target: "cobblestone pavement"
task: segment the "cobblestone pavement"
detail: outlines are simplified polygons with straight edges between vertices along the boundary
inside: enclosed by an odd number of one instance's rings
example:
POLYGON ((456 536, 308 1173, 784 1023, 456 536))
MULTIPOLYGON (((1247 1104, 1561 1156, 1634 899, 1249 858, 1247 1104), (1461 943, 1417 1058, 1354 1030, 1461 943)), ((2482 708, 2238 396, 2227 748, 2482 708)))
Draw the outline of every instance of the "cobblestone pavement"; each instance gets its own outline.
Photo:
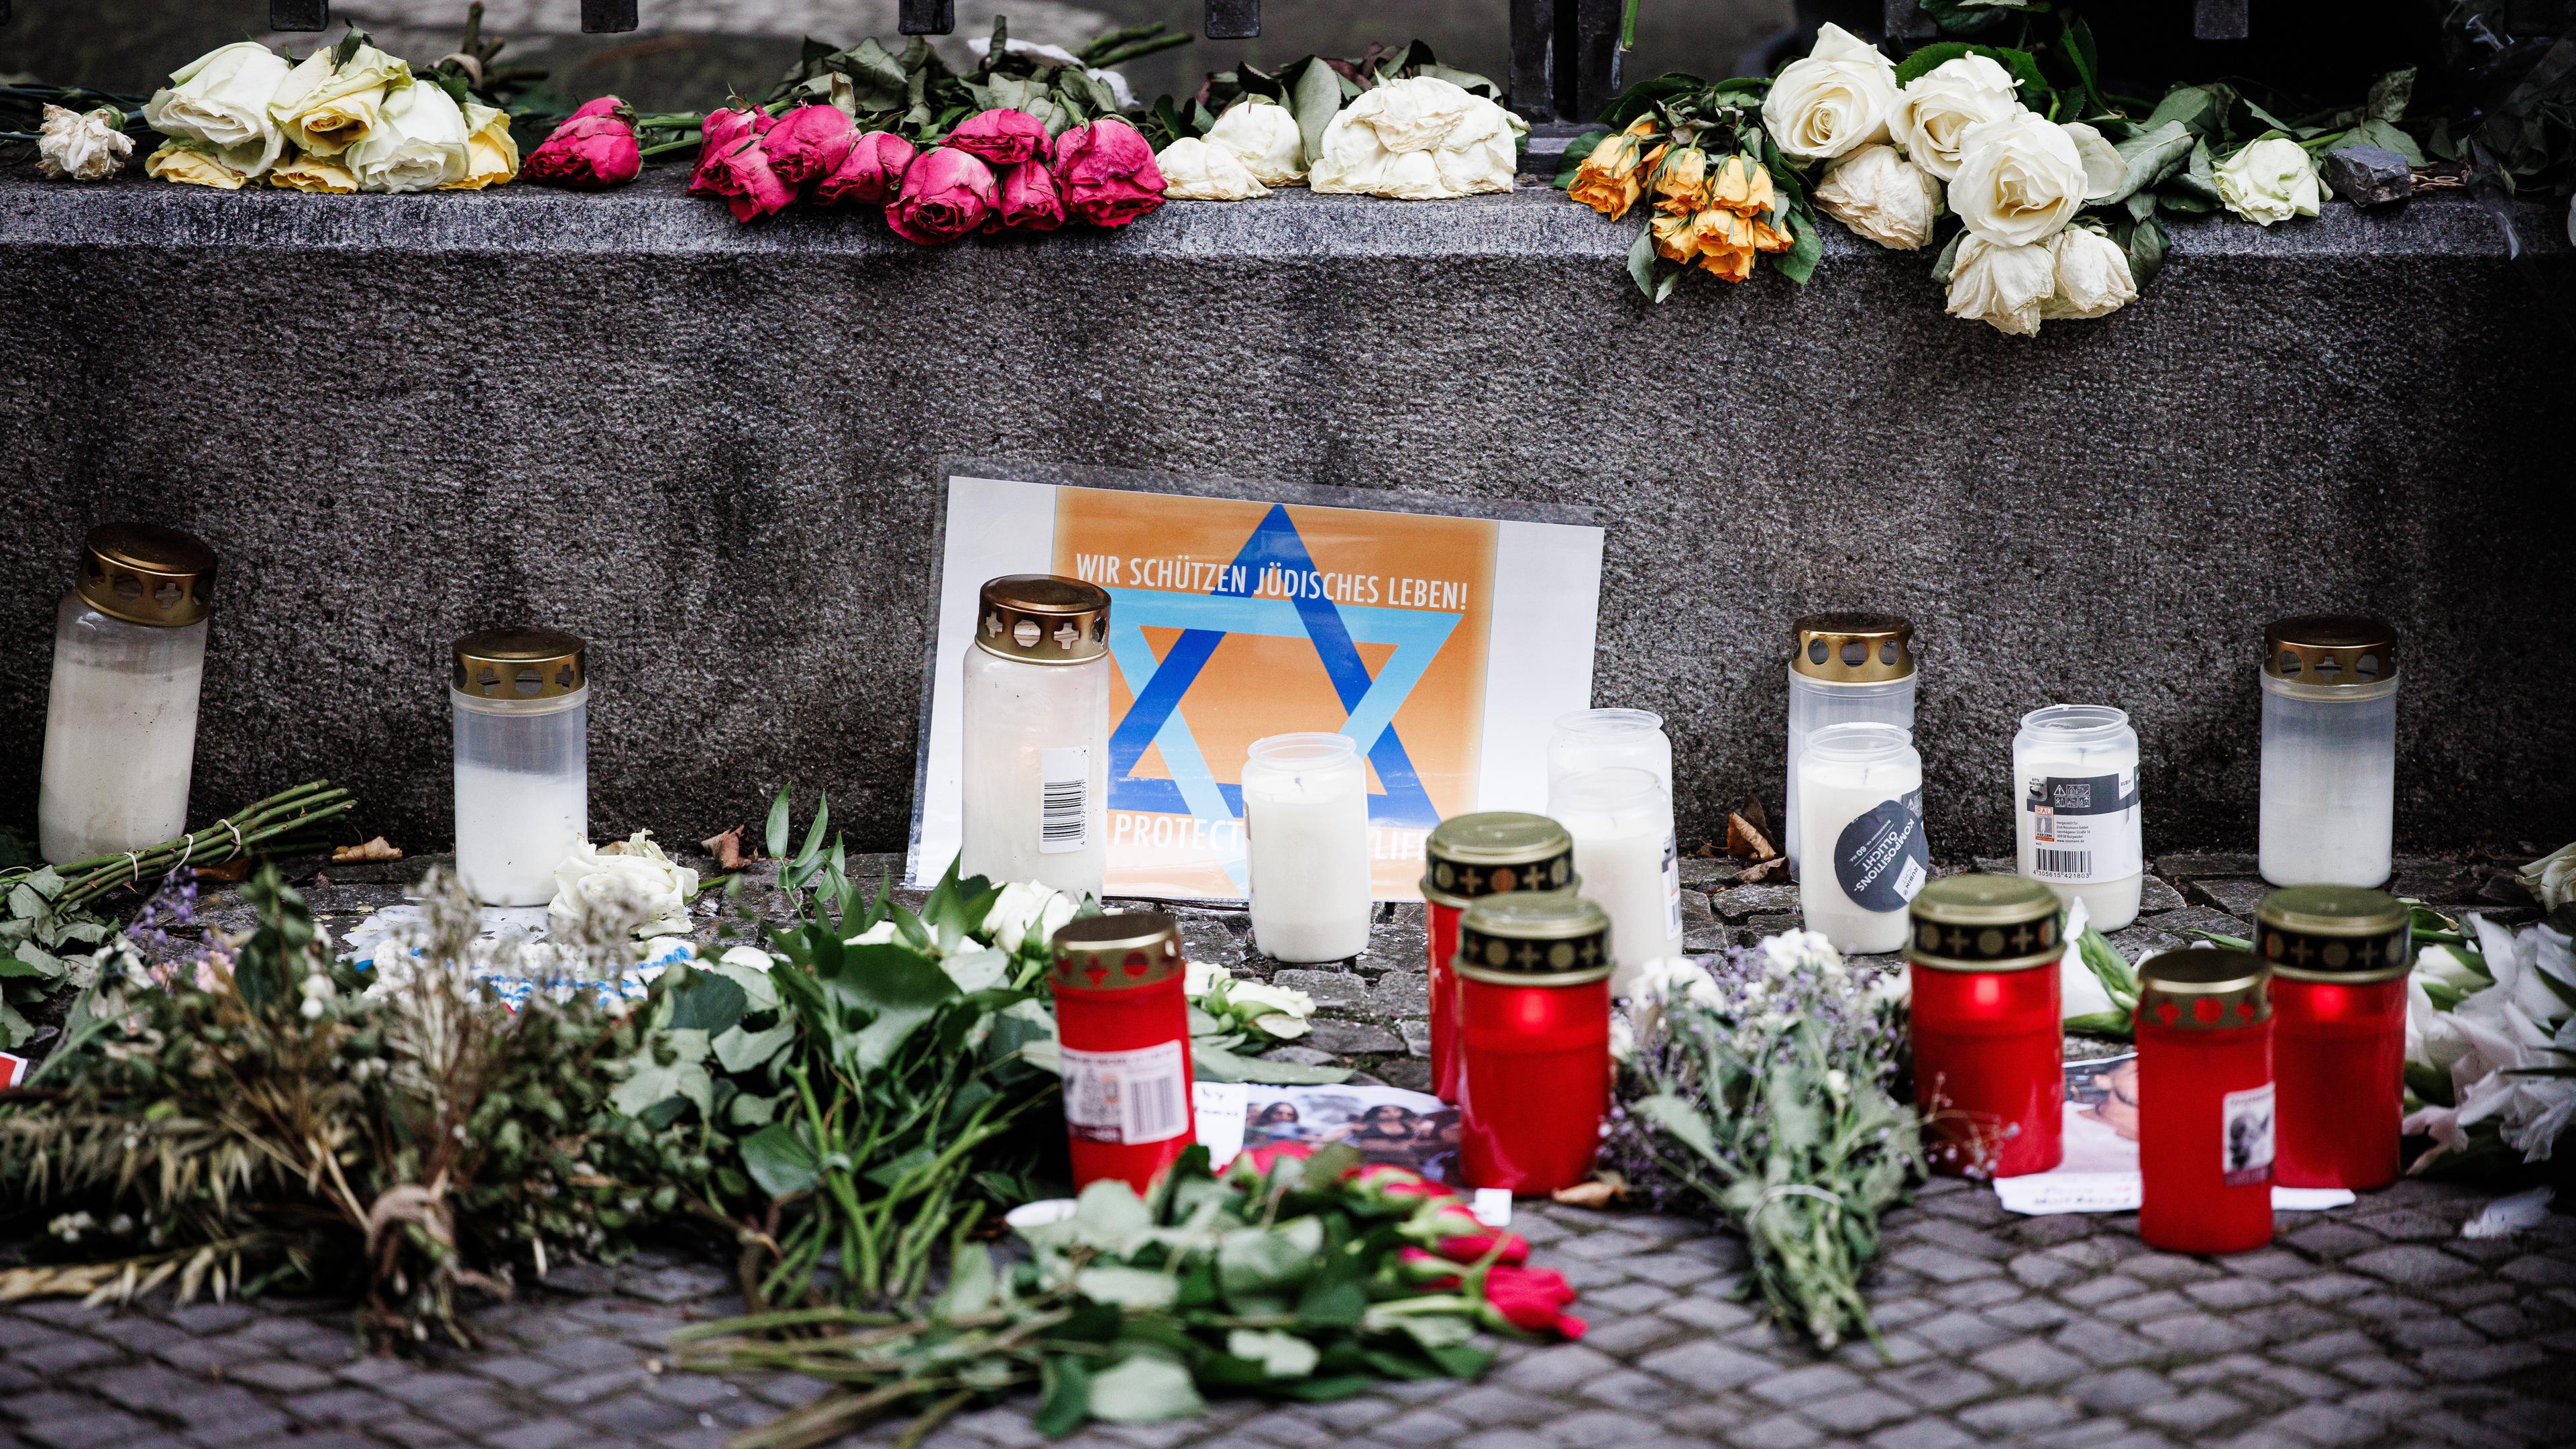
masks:
MULTIPOLYGON (((2458 1227, 2489 1195, 2463 1187, 2408 1181, 2331 1213, 2281 1214, 2270 1250, 2213 1260, 2145 1250, 2130 1215, 2013 1218, 1982 1188, 1943 1180, 1887 1220, 1887 1250, 1866 1291, 1886 1341, 1821 1356, 1735 1299, 1745 1260, 1740 1242, 1695 1220, 1524 1203, 1514 1225, 1580 1289, 1592 1330, 1579 1344, 1511 1347, 1483 1382, 1391 1385, 1342 1404, 1286 1407, 1232 1400, 1185 1424, 1090 1430, 1068 1443, 1102 1447, 1600 1449, 1626 1445, 1939 1449, 1982 1441, 2073 1448, 2169 1444, 2514 1446, 2576 1443, 2576 1217, 2561 1213, 2511 1240, 2463 1240, 2458 1227)), ((562 1267, 535 1293, 475 1314, 482 1350, 431 1349, 410 1360, 359 1355, 345 1305, 301 1300, 106 1311, 47 1301, 0 1308, 0 1449, 259 1445, 549 1449, 617 1445, 704 1449, 822 1391, 811 1381, 660 1373, 655 1359, 670 1328, 737 1309, 723 1268, 677 1251, 651 1251, 619 1267, 562 1267)), ((1192 954, 1311 991, 1322 1005, 1311 1050, 1404 1085, 1420 1083, 1423 948, 1418 912, 1397 910, 1368 955, 1340 970, 1275 969, 1248 946, 1240 913, 1193 911, 1186 922, 1192 954)), ((2196 928, 2241 934, 2260 887, 2243 855, 2161 858, 2143 922, 2118 938, 2134 954, 2196 928)), ((1725 862, 1692 863, 1689 945, 1707 951, 1795 923, 1793 890, 1736 884, 1725 862)), ((2485 868, 2421 860, 2400 870, 2399 888, 2429 900, 2528 917, 2529 903, 2485 868)), ((1024 1405, 1006 1403, 955 1419, 925 1442, 946 1449, 1034 1445, 1024 1405)), ((380 875, 315 887, 316 903, 341 926, 400 893, 380 875)), ((889 1423, 852 1442, 891 1443, 901 1426, 889 1423)))

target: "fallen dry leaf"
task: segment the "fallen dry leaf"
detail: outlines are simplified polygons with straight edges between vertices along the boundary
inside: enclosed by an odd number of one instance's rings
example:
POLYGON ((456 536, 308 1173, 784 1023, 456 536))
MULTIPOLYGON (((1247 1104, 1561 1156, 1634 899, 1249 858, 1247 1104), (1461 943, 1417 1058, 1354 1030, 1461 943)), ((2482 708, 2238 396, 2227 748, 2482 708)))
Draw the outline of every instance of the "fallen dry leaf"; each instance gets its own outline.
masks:
POLYGON ((1746 868, 1737 877, 1738 884, 1759 884, 1786 879, 1788 874, 1788 864, 1786 856, 1775 856, 1758 864, 1746 868))
POLYGON ((1626 1196, 1626 1185, 1623 1177, 1615 1172, 1604 1172, 1594 1179, 1557 1190, 1551 1196, 1553 1201, 1560 1204, 1589 1208, 1605 1207, 1626 1196))
POLYGON ((248 878, 252 863, 247 855, 217 865, 196 867, 195 874, 198 880, 222 883, 238 883, 248 878))
POLYGON ((749 859, 742 850, 741 839, 744 827, 738 825, 722 833, 702 841, 702 845, 715 860, 719 869, 728 872, 740 869, 749 859))
POLYGON ((377 863, 398 861, 404 858, 403 850, 392 845, 381 835, 358 845, 337 847, 332 851, 331 864, 377 863))
POLYGON ((1779 853, 1758 825, 1751 821, 1741 812, 1729 814, 1728 821, 1727 852, 1733 857, 1758 861, 1769 860, 1779 853))

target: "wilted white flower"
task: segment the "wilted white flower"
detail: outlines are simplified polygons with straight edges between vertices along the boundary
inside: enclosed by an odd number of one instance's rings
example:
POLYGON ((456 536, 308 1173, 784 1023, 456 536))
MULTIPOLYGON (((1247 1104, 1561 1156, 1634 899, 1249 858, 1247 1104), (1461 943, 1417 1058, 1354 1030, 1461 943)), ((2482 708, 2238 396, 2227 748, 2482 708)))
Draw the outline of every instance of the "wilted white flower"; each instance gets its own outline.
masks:
POLYGON ((1249 95, 1223 113, 1205 135, 1207 143, 1231 151, 1258 182, 1274 187, 1304 179, 1303 137, 1295 117, 1287 108, 1249 95))
POLYGON ((1948 202, 1972 234, 2001 246, 2020 246, 2044 241, 2064 228, 2084 203, 2088 182, 2081 156, 2065 129, 2029 112, 1970 128, 1962 140, 1962 161, 1949 187, 1948 202))
MULTIPOLYGON (((342 46, 319 46, 280 80, 269 102, 269 112, 288 140, 310 154, 338 156, 371 136, 396 95, 415 89, 408 63, 372 45, 360 44, 352 48, 345 64, 337 58, 342 46)), ((417 87, 446 95, 442 86, 417 87)))
POLYGON ((1757 946, 1766 974, 1776 979, 1784 979, 1797 973, 1801 967, 1841 966, 1841 955, 1822 933, 1809 930, 1794 930, 1767 937, 1757 946))
POLYGON ((1711 973, 1699 963, 1683 957, 1663 957, 1649 960, 1639 970, 1636 993, 1640 1000, 1663 1004, 1688 1003, 1710 1007, 1718 1003, 1719 993, 1711 973))
POLYGON ((1875 143, 1852 152, 1826 175, 1812 195, 1816 206, 1858 234, 1887 248, 1911 250, 1927 245, 1933 234, 1934 220, 1945 211, 1940 182, 1889 145, 1875 143))
MULTIPOLYGON (((1123 110, 1135 104, 1128 80, 1118 70, 1084 67, 1079 57, 1058 45, 1033 43, 1011 36, 1006 40, 1005 53, 1012 55, 1027 55, 1051 66, 1079 68, 1090 78, 1108 89, 1118 107, 1123 110)), ((990 49, 990 37, 978 36, 966 41, 969 51, 980 60, 990 49)))
POLYGON ((336 993, 335 987, 327 974, 317 970, 303 977, 300 990, 301 998, 300 1013, 306 1020, 318 1020, 327 1010, 336 993))
POLYGON ((102 180, 119 172, 133 149, 133 140, 122 130, 124 115, 114 107, 102 107, 86 112, 78 112, 47 103, 43 108, 37 151, 39 172, 50 179, 102 180))
POLYGON ((198 185, 229 190, 239 190, 249 178, 245 173, 226 164, 216 149, 199 142, 171 140, 165 142, 147 157, 144 165, 145 175, 177 183, 198 185))
POLYGON ((1954 257, 1946 311, 1957 318, 1986 321, 2006 334, 2034 335, 2039 331, 2043 305, 2055 294, 2056 262, 2050 246, 2043 244, 2012 246, 1995 244, 1978 235, 1962 236, 1954 257))
POLYGON ((896 923, 889 918, 868 927, 857 935, 845 938, 844 945, 872 945, 887 944, 896 940, 899 933, 896 923))
POLYGON ((1326 128, 1309 177, 1310 188, 1321 193, 1368 194, 1400 199, 1438 199, 1511 190, 1516 163, 1516 138, 1527 124, 1495 103, 1433 76, 1391 81, 1371 89, 1342 109, 1326 128))
POLYGON ((1270 193, 1232 150, 1197 138, 1180 138, 1167 145, 1156 157, 1156 164, 1164 179, 1166 199, 1210 201, 1232 201, 1267 197, 1270 193))
POLYGON ((1850 1090, 1850 1080, 1848 1074, 1840 1068, 1829 1068, 1825 1074, 1825 1085, 1830 1095, 1838 1101, 1848 1097, 1850 1090))
POLYGON ((2242 218, 2266 226, 2298 216, 2318 216, 2321 198, 2314 162, 2297 142, 2279 137, 2249 143, 2216 166, 2214 180, 2225 208, 2242 218))
POLYGON ((1276 1039, 1289 1040, 1307 1035, 1315 1003, 1308 993, 1235 977, 1223 966, 1193 960, 1185 963, 1185 994, 1190 1002, 1212 1016, 1223 1018, 1244 1029, 1257 1029, 1276 1039))
POLYGON ((1892 117, 1892 132, 1913 162, 1944 181, 1956 175, 1963 157, 1964 137, 1974 127, 2016 115, 2023 110, 2012 77, 1998 62, 1987 56, 1964 55, 1940 64, 1908 83, 1892 117))
POLYGON ((2107 197, 2117 190, 2126 177, 2127 163, 2119 154, 2115 146, 2094 127, 2080 122, 2061 123, 2060 128, 2074 145, 2086 176, 2086 201, 2107 197))
POLYGON ((1867 144, 1886 139, 1901 96, 1892 64, 1875 46, 1832 23, 1821 25, 1811 54, 1785 67, 1773 82, 1762 109, 1764 125, 1782 152, 1805 161, 1841 157, 1867 144))
POLYGON ((691 928, 687 904, 697 891, 698 872, 673 862, 643 829, 626 839, 598 847, 582 841, 553 873, 559 889, 548 908, 550 930, 569 936, 588 913, 602 909, 630 913, 642 919, 635 933, 645 936, 687 933, 691 928))
POLYGON ((1635 1060, 1637 1034, 1628 1017, 1623 1014, 1614 1014, 1610 1020, 1609 1037, 1609 1049, 1612 1060, 1624 1064, 1635 1060))
POLYGON ((2518 875, 2546 910, 2552 910, 2576 900, 2576 843, 2571 843, 2523 867, 2518 875))
POLYGON ((2576 1116, 2576 1078, 2522 1075, 2532 1069, 2563 1066, 2576 1046, 2576 1019, 2561 991, 2576 992, 2576 955, 2567 936, 2541 923, 2514 931, 2482 917, 2472 917, 2491 984, 2450 953, 2429 947, 2409 980, 2407 1052, 2410 1063, 2445 1074, 2452 1085, 2452 1106, 2425 1105, 2406 1118, 2405 1131, 2430 1135, 2438 1145, 2418 1161, 2416 1171, 2470 1146, 2472 1129, 2490 1123, 2502 1143, 2533 1163, 2551 1158, 2557 1138, 2576 1116), (2426 983, 2450 985, 2464 978, 2477 984, 2448 1012, 2434 1007, 2426 983))
POLYGON ((1056 930, 1072 919, 1079 908, 1077 899, 1037 882, 1013 882, 1005 885, 982 925, 997 947, 1015 954, 1028 946, 1047 948, 1056 930))
POLYGON ((2069 227, 2050 242, 2055 268, 2055 291, 2040 309, 2043 319, 2088 319, 2102 317, 2137 299, 2138 294, 2125 252, 2106 235, 2085 227, 2069 227))
POLYGON ((246 40, 219 47, 171 74, 169 87, 156 91, 143 108, 146 121, 166 136, 197 142, 214 150, 231 171, 255 178, 276 163, 286 138, 268 106, 290 69, 287 61, 266 47, 246 40))
POLYGON ((401 193, 425 191, 460 182, 469 175, 469 131, 462 111, 441 85, 415 83, 396 90, 384 100, 379 116, 361 139, 345 152, 345 162, 357 177, 362 191, 401 193))

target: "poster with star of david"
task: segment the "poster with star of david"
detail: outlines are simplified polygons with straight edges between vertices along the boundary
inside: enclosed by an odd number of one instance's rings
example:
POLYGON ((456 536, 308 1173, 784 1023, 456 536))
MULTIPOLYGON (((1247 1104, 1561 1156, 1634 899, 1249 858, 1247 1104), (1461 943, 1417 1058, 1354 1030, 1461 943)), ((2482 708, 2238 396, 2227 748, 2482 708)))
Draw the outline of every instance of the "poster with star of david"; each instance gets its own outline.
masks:
POLYGON ((1177 478, 1118 471, 957 460, 948 463, 934 592, 936 616, 917 772, 908 878, 918 887, 934 882, 959 850, 962 670, 984 581, 1013 573, 1054 573, 1095 583, 1111 595, 1108 647, 1114 669, 1108 754, 1108 896, 1243 900, 1247 881, 1239 778, 1253 741, 1276 733, 1331 730, 1351 737, 1366 766, 1373 892, 1378 900, 1418 900, 1424 837, 1444 817, 1481 810, 1544 810, 1546 741, 1557 716, 1589 706, 1603 539, 1589 512, 1417 494, 1177 478))

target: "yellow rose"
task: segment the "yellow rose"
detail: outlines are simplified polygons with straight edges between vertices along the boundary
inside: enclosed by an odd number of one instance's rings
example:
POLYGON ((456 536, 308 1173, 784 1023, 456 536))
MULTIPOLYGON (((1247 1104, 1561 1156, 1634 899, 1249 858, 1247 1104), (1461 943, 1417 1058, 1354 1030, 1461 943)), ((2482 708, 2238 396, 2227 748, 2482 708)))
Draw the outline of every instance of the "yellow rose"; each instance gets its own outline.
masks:
POLYGON ((1639 139, 1653 131, 1653 119, 1639 118, 1620 134, 1605 139, 1579 165, 1568 195, 1614 221, 1624 216, 1642 194, 1643 186, 1639 139))
POLYGON ((1659 214, 1651 218, 1649 226, 1657 254, 1665 259, 1687 265, 1698 252, 1699 242, 1693 216, 1659 214))
POLYGON ((1658 211, 1686 215, 1696 213, 1707 204, 1708 167, 1706 154, 1697 148, 1687 146, 1672 150, 1654 174, 1653 189, 1657 197, 1655 207, 1658 211))
POLYGON ((317 193, 352 194, 358 190, 356 176, 345 167, 333 161, 302 155, 297 155, 275 167, 269 174, 270 183, 277 187, 317 193))
POLYGON ((1727 158, 1711 188, 1711 204, 1723 207, 1745 216, 1772 210, 1776 204, 1772 178, 1759 161, 1747 156, 1738 155, 1727 158))
POLYGON ((359 44, 344 65, 334 59, 345 46, 319 48, 287 74, 269 103, 270 113, 290 140, 308 154, 325 157, 337 156, 366 136, 376 123, 389 93, 413 84, 408 63, 370 45, 359 44))
POLYGON ((468 170, 462 179, 444 184, 440 189, 477 189, 514 180, 519 171, 521 159, 517 145, 511 135, 509 115, 497 108, 470 101, 462 108, 467 131, 468 170))
POLYGON ((247 179, 243 173, 226 165, 209 150, 196 144, 167 140, 146 159, 145 174, 176 183, 199 185, 229 190, 239 190, 247 179))

